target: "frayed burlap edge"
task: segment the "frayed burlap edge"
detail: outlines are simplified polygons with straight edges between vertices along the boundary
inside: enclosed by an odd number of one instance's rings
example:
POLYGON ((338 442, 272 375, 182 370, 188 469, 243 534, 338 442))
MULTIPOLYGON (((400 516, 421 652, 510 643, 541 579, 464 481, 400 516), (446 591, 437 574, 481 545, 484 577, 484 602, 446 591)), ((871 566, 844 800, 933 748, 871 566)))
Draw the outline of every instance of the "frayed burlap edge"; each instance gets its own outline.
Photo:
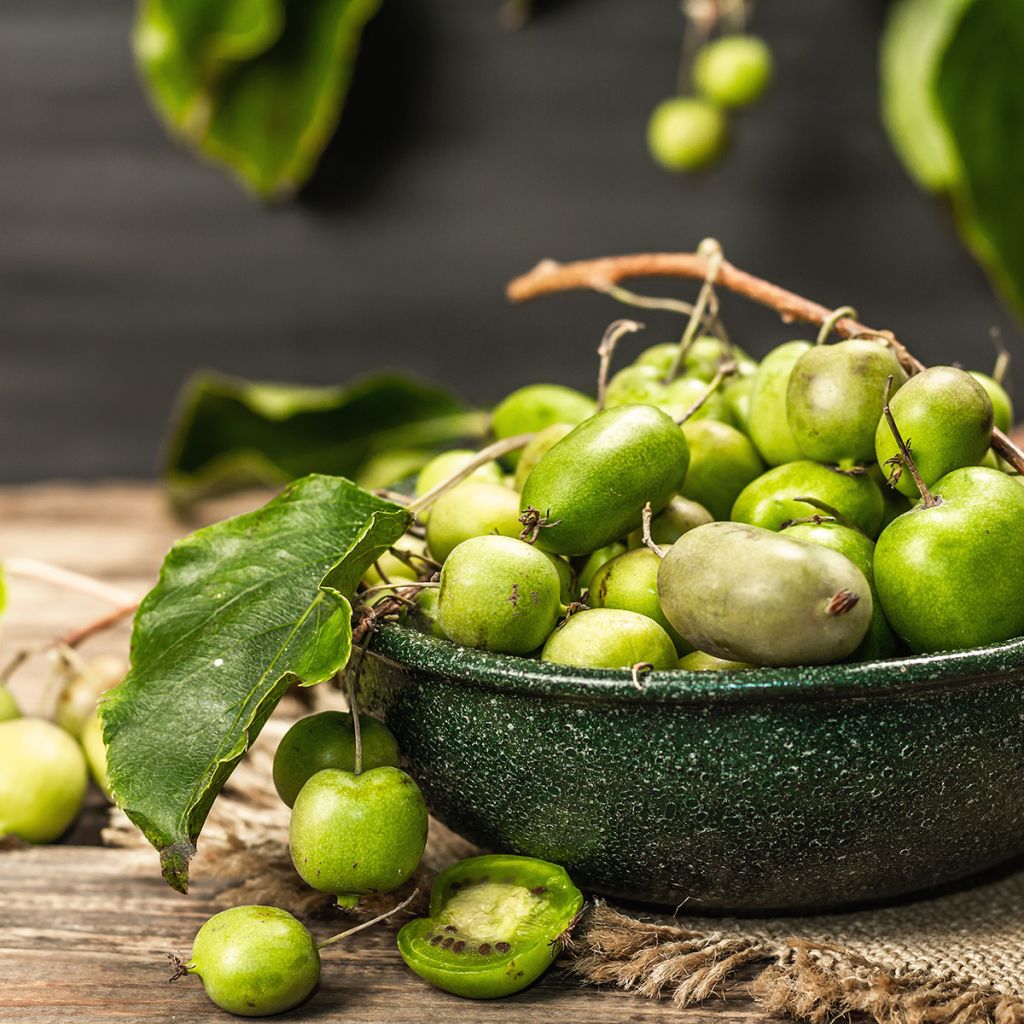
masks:
POLYGON ((881 1024, 1024 1024, 1024 999, 916 972, 898 974, 843 947, 791 938, 777 943, 732 932, 695 930, 633 919, 598 901, 587 911, 567 948, 566 968, 588 984, 610 985, 650 998, 668 997, 681 1008, 718 996, 748 968, 758 968, 746 988, 765 1011, 788 1014, 812 1024, 828 1024, 840 1017, 862 1014, 881 1024))

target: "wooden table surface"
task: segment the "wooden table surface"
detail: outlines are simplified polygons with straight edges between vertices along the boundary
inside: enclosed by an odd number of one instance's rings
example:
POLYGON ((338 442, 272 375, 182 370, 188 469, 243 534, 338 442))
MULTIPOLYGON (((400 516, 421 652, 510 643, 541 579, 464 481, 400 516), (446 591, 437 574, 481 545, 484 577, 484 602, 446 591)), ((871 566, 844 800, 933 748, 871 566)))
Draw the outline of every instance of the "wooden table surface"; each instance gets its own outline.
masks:
MULTIPOLYGON (((170 984, 166 953, 187 954, 196 929, 217 908, 200 880, 187 898, 173 892, 161 881, 153 851, 105 849, 95 845, 103 807, 96 797, 68 840, 52 846, 0 851, 0 1021, 12 1024, 111 1024, 118 1021, 151 1024, 227 1018, 207 1000, 193 977, 170 984)), ((682 1010, 622 993, 583 987, 560 970, 553 970, 531 989, 507 1000, 490 1003, 464 1001, 429 987, 406 969, 394 947, 392 930, 381 926, 325 952, 321 987, 309 1002, 280 1019, 300 1021, 345 1021, 415 1024, 443 1019, 452 1022, 535 1022, 578 1019, 589 1023, 663 1021, 679 1024, 756 1023, 769 1019, 749 999, 742 984, 702 1007, 682 1010)), ((166 549, 186 528, 170 518, 155 486, 117 484, 86 486, 43 485, 0 490, 0 558, 35 558, 89 574, 141 594, 151 585, 166 549)), ((40 643, 103 612, 93 599, 16 577, 10 580, 10 603, 4 619, 3 660, 25 645, 40 643)), ((16 676, 12 688, 25 710, 42 708, 52 696, 45 659, 36 657, 16 676)), ((90 641, 87 652, 126 652, 128 629, 123 627, 90 641)), ((325 938, 329 924, 315 928, 325 938)))

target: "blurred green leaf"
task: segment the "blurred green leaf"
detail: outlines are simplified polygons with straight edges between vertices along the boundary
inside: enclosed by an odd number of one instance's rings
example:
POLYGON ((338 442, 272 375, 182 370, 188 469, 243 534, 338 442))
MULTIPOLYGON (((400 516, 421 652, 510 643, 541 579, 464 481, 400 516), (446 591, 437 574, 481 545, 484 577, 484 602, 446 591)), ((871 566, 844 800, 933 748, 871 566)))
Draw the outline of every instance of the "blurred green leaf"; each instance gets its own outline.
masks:
POLYGON ((137 58, 154 100, 175 128, 188 132, 190 123, 201 124, 206 118, 210 97, 217 83, 231 66, 259 55, 278 39, 282 31, 284 14, 280 0, 141 0, 134 29, 134 45, 137 58))
POLYGON ((293 193, 308 179, 337 124, 356 59, 363 26, 377 10, 381 0, 141 0, 134 38, 136 54, 152 100, 170 127, 206 155, 228 166, 250 189, 263 198, 283 198, 293 193))
POLYGON ((185 385, 168 445, 166 472, 172 502, 181 509, 206 496, 255 485, 278 485, 313 471, 351 477, 370 487, 386 485, 409 475, 423 465, 437 450, 460 440, 483 437, 489 423, 486 413, 472 411, 451 394, 398 375, 380 375, 345 387, 308 387, 248 381, 211 374, 199 374, 185 385))
POLYGON ((1024 203, 1020 200, 1024 179, 1024 4, 1019 0, 976 0, 963 17, 942 58, 936 93, 955 144, 961 171, 951 191, 962 235, 1006 298, 1024 317, 1024 203))
POLYGON ((924 187, 949 197, 962 240, 983 266, 1000 294, 1024 317, 1024 206, 1018 201, 1024 169, 1024 4, 1023 0, 900 0, 892 6, 881 43, 882 114, 893 145, 913 177, 924 187))
POLYGON ((958 176, 957 158, 936 93, 936 82, 943 55, 966 9, 975 0, 898 0, 890 9, 882 38, 880 54, 882 117, 892 142, 911 175, 925 188, 935 192, 948 188, 958 176))

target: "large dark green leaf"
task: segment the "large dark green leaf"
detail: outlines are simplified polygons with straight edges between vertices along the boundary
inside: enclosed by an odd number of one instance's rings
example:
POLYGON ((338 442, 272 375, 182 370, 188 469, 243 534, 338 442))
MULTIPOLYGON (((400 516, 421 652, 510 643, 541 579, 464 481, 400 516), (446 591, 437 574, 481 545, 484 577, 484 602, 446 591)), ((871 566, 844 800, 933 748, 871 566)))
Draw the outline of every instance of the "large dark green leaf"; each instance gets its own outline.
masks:
POLYGON ((189 861, 213 800, 291 682, 311 684, 328 679, 347 663, 351 647, 351 596, 368 566, 404 532, 411 518, 405 509, 367 494, 346 479, 311 475, 296 482, 261 509, 200 530, 176 544, 166 558, 157 585, 142 602, 133 627, 131 672, 100 707, 111 787, 119 804, 160 852, 164 876, 176 889, 187 890, 189 861))
POLYGON ((364 25, 378 9, 381 0, 152 0, 142 0, 135 32, 136 55, 153 101, 170 127, 203 153, 226 165, 254 192, 264 198, 283 198, 293 193, 308 179, 336 126, 352 74, 364 25))
POLYGON ((342 388, 317 388, 253 382, 202 373, 189 382, 182 396, 167 455, 167 476, 172 500, 180 508, 206 495, 255 484, 277 485, 309 472, 321 472, 357 478, 364 485, 375 486, 393 482, 415 471, 439 447, 467 437, 479 437, 486 428, 486 415, 468 412, 464 404, 445 392, 399 376, 379 376, 342 388), (390 456, 394 464, 387 473, 381 462, 390 456))
POLYGON ((1020 0, 975 0, 963 17, 942 58, 938 81, 938 98, 956 148, 962 173, 952 191, 963 236, 1007 299, 1024 316, 1024 202, 1020 201, 1024 179, 1024 2, 1020 0))

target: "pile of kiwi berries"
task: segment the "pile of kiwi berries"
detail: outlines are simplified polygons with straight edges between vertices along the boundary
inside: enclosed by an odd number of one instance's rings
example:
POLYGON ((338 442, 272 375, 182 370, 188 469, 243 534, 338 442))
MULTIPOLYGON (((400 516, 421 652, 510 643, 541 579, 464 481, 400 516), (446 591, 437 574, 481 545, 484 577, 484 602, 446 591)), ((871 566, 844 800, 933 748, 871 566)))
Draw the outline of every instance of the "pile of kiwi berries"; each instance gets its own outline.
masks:
MULTIPOLYGON (((274 755, 273 780, 280 798, 292 809, 289 842, 294 869, 310 887, 335 896, 340 907, 351 908, 364 896, 393 892, 412 876, 424 852, 429 820, 421 792, 413 779, 399 768, 399 752, 395 739, 384 724, 354 712, 325 711, 300 719, 283 736, 274 755)), ((398 949, 409 967, 426 980, 447 991, 470 998, 492 998, 511 994, 534 982, 552 963, 582 906, 582 896, 561 867, 528 857, 483 855, 453 864, 434 879, 427 916, 408 921, 398 934, 398 949)), ((221 1008, 240 1016, 266 1016, 284 1012, 307 1000, 320 981, 322 949, 405 908, 417 896, 416 892, 391 910, 319 943, 302 923, 283 909, 271 906, 239 906, 214 915, 199 928, 188 961, 173 956, 174 979, 190 974, 199 977, 209 998, 221 1008)))
MULTIPOLYGON (((787 340, 757 363, 722 337, 710 334, 648 348, 598 387, 598 399, 555 384, 531 384, 510 394, 492 413, 494 443, 482 452, 446 451, 421 471, 410 504, 419 521, 366 580, 374 596, 396 587, 411 625, 463 646, 589 669, 742 669, 868 660, 988 645, 1024 635, 1024 486, 990 448, 993 426, 1008 430, 1013 416, 1010 397, 995 377, 941 365, 908 376, 894 349, 881 334, 834 341, 826 323, 817 341, 787 340)), ((621 321, 609 333, 625 336, 621 321)))

